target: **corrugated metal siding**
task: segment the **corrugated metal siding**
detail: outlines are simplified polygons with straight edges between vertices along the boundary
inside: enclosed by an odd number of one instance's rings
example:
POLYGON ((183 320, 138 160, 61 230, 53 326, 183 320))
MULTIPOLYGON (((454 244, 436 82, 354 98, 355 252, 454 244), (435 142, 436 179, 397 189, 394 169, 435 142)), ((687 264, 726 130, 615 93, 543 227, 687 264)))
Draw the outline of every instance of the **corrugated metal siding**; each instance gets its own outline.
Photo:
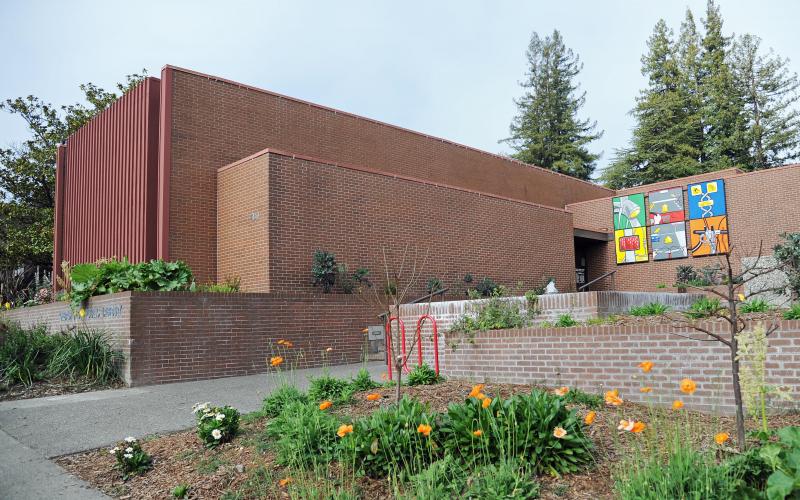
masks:
MULTIPOLYGON (((157 230, 158 134, 160 79, 148 78, 67 139, 64 163, 57 167, 64 170, 57 180, 63 180, 63 189, 56 187, 63 195, 61 214, 56 222, 56 231, 64 231, 56 241, 61 245, 54 254, 71 263, 88 262, 107 257, 126 257, 135 262, 155 258, 157 230)), ((57 269, 61 262, 53 262, 57 269)))

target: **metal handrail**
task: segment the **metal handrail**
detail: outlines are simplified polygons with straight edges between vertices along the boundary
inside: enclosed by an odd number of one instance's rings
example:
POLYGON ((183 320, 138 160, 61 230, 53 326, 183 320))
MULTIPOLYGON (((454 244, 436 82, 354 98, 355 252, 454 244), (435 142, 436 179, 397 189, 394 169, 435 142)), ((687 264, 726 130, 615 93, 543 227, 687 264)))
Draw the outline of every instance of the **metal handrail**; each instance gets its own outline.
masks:
MULTIPOLYGON (((444 294, 445 292, 449 291, 449 288, 443 288, 416 299, 406 304, 411 304, 420 303, 425 301, 435 296, 444 294)), ((384 318, 389 314, 385 312, 377 316, 380 318, 384 318)))
POLYGON ((578 288, 579 292, 584 290, 584 289, 597 282, 607 277, 612 275, 617 272, 616 268, 615 270, 609 272, 585 284, 578 288))

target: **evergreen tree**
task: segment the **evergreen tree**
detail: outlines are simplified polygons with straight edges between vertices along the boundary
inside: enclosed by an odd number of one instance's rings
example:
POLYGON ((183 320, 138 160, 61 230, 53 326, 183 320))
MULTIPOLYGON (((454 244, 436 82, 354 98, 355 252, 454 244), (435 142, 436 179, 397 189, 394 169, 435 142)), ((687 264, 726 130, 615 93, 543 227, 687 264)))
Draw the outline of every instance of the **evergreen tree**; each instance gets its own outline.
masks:
POLYGON ((536 32, 532 35, 527 55, 530 67, 525 81, 521 84, 525 91, 524 95, 516 101, 519 112, 510 126, 510 137, 500 142, 508 142, 515 151, 514 157, 519 160, 583 179, 590 179, 599 155, 588 152, 587 144, 601 137, 603 131, 595 132, 597 123, 578 119, 578 112, 585 102, 585 92, 579 92, 579 85, 573 82, 582 69, 579 57, 566 47, 560 34, 556 29, 551 36, 540 38, 536 32))
POLYGON ((760 54, 761 39, 746 33, 736 41, 733 47, 731 62, 735 81, 739 94, 743 96, 747 131, 747 142, 749 150, 749 163, 742 166, 749 170, 763 169, 783 164, 800 156, 800 112, 795 106, 799 98, 797 90, 800 84, 796 73, 790 73, 787 68, 788 61, 777 56, 771 50, 765 55, 760 54))

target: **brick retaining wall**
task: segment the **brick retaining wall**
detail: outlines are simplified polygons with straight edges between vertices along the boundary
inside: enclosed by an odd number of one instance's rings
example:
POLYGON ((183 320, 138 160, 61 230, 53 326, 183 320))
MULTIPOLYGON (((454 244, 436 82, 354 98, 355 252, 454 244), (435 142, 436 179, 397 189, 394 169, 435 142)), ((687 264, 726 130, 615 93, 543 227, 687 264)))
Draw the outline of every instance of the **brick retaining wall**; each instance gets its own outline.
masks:
POLYGON ((352 363, 361 361, 366 338, 361 329, 376 322, 376 314, 355 297, 327 295, 290 296, 279 294, 222 294, 175 292, 124 292, 91 299, 84 320, 72 314, 67 303, 57 303, 3 312, 0 317, 29 326, 45 323, 54 332, 81 326, 106 330, 115 348, 127 354, 122 376, 128 385, 154 384, 253 374, 269 371, 265 360, 279 352, 278 339, 287 339, 295 344, 286 354, 286 366, 292 364, 301 368, 331 364, 352 363), (323 356, 322 351, 331 346, 334 351, 323 356))

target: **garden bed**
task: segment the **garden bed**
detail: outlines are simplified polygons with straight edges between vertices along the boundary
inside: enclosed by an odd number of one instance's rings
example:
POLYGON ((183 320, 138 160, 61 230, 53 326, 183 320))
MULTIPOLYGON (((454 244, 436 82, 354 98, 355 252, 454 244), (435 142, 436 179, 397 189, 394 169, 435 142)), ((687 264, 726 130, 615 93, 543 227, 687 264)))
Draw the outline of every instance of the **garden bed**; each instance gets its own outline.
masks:
MULTIPOLYGON (((239 434, 233 441, 212 449, 205 448, 193 430, 144 439, 142 446, 154 459, 153 470, 124 482, 113 468, 115 460, 106 448, 58 458, 57 463, 101 491, 116 498, 136 499, 171 498, 171 490, 181 483, 189 486, 189 498, 280 498, 297 497, 292 484, 282 487, 278 481, 291 476, 294 482, 302 481, 319 484, 318 493, 329 492, 341 476, 340 465, 333 461, 326 469, 301 473, 278 465, 274 443, 263 433, 268 420, 264 415, 252 414, 244 418, 239 434)), ((657 409, 648 405, 625 403, 620 408, 602 407, 602 397, 587 397, 584 401, 597 409, 597 419, 585 431, 595 445, 594 462, 580 472, 557 477, 544 475, 537 478, 541 486, 541 498, 605 499, 614 497, 614 476, 621 460, 639 450, 645 435, 621 432, 616 429, 620 417, 651 422, 659 421, 659 428, 681 426, 686 428, 693 444, 700 450, 716 447, 713 436, 718 432, 733 432, 734 424, 731 418, 657 409)), ((464 401, 473 386, 467 382, 449 381, 431 386, 403 387, 404 394, 429 404, 432 411, 445 411, 450 403, 464 401)), ((356 393, 350 404, 334 404, 330 411, 349 421, 371 414, 379 408, 388 406, 393 402, 394 388, 383 387, 367 392, 356 393), (367 393, 379 393, 383 397, 376 401, 367 401, 367 393)), ((346 486, 356 499, 395 498, 397 484, 387 479, 372 479, 358 475, 346 486)), ((483 391, 492 398, 503 398, 532 391, 530 385, 486 384, 483 391)), ((800 425, 800 414, 771 417, 770 426, 800 425)), ((569 403, 582 416, 590 410, 584 403, 569 403)), ((658 435, 649 435, 648 439, 659 439, 658 435)))
POLYGON ((85 392, 120 388, 125 386, 121 381, 117 381, 103 384, 90 379, 82 379, 72 380, 68 378, 58 379, 34 382, 32 385, 16 384, 7 388, 0 387, 0 401, 7 401, 28 399, 81 393, 85 392))

